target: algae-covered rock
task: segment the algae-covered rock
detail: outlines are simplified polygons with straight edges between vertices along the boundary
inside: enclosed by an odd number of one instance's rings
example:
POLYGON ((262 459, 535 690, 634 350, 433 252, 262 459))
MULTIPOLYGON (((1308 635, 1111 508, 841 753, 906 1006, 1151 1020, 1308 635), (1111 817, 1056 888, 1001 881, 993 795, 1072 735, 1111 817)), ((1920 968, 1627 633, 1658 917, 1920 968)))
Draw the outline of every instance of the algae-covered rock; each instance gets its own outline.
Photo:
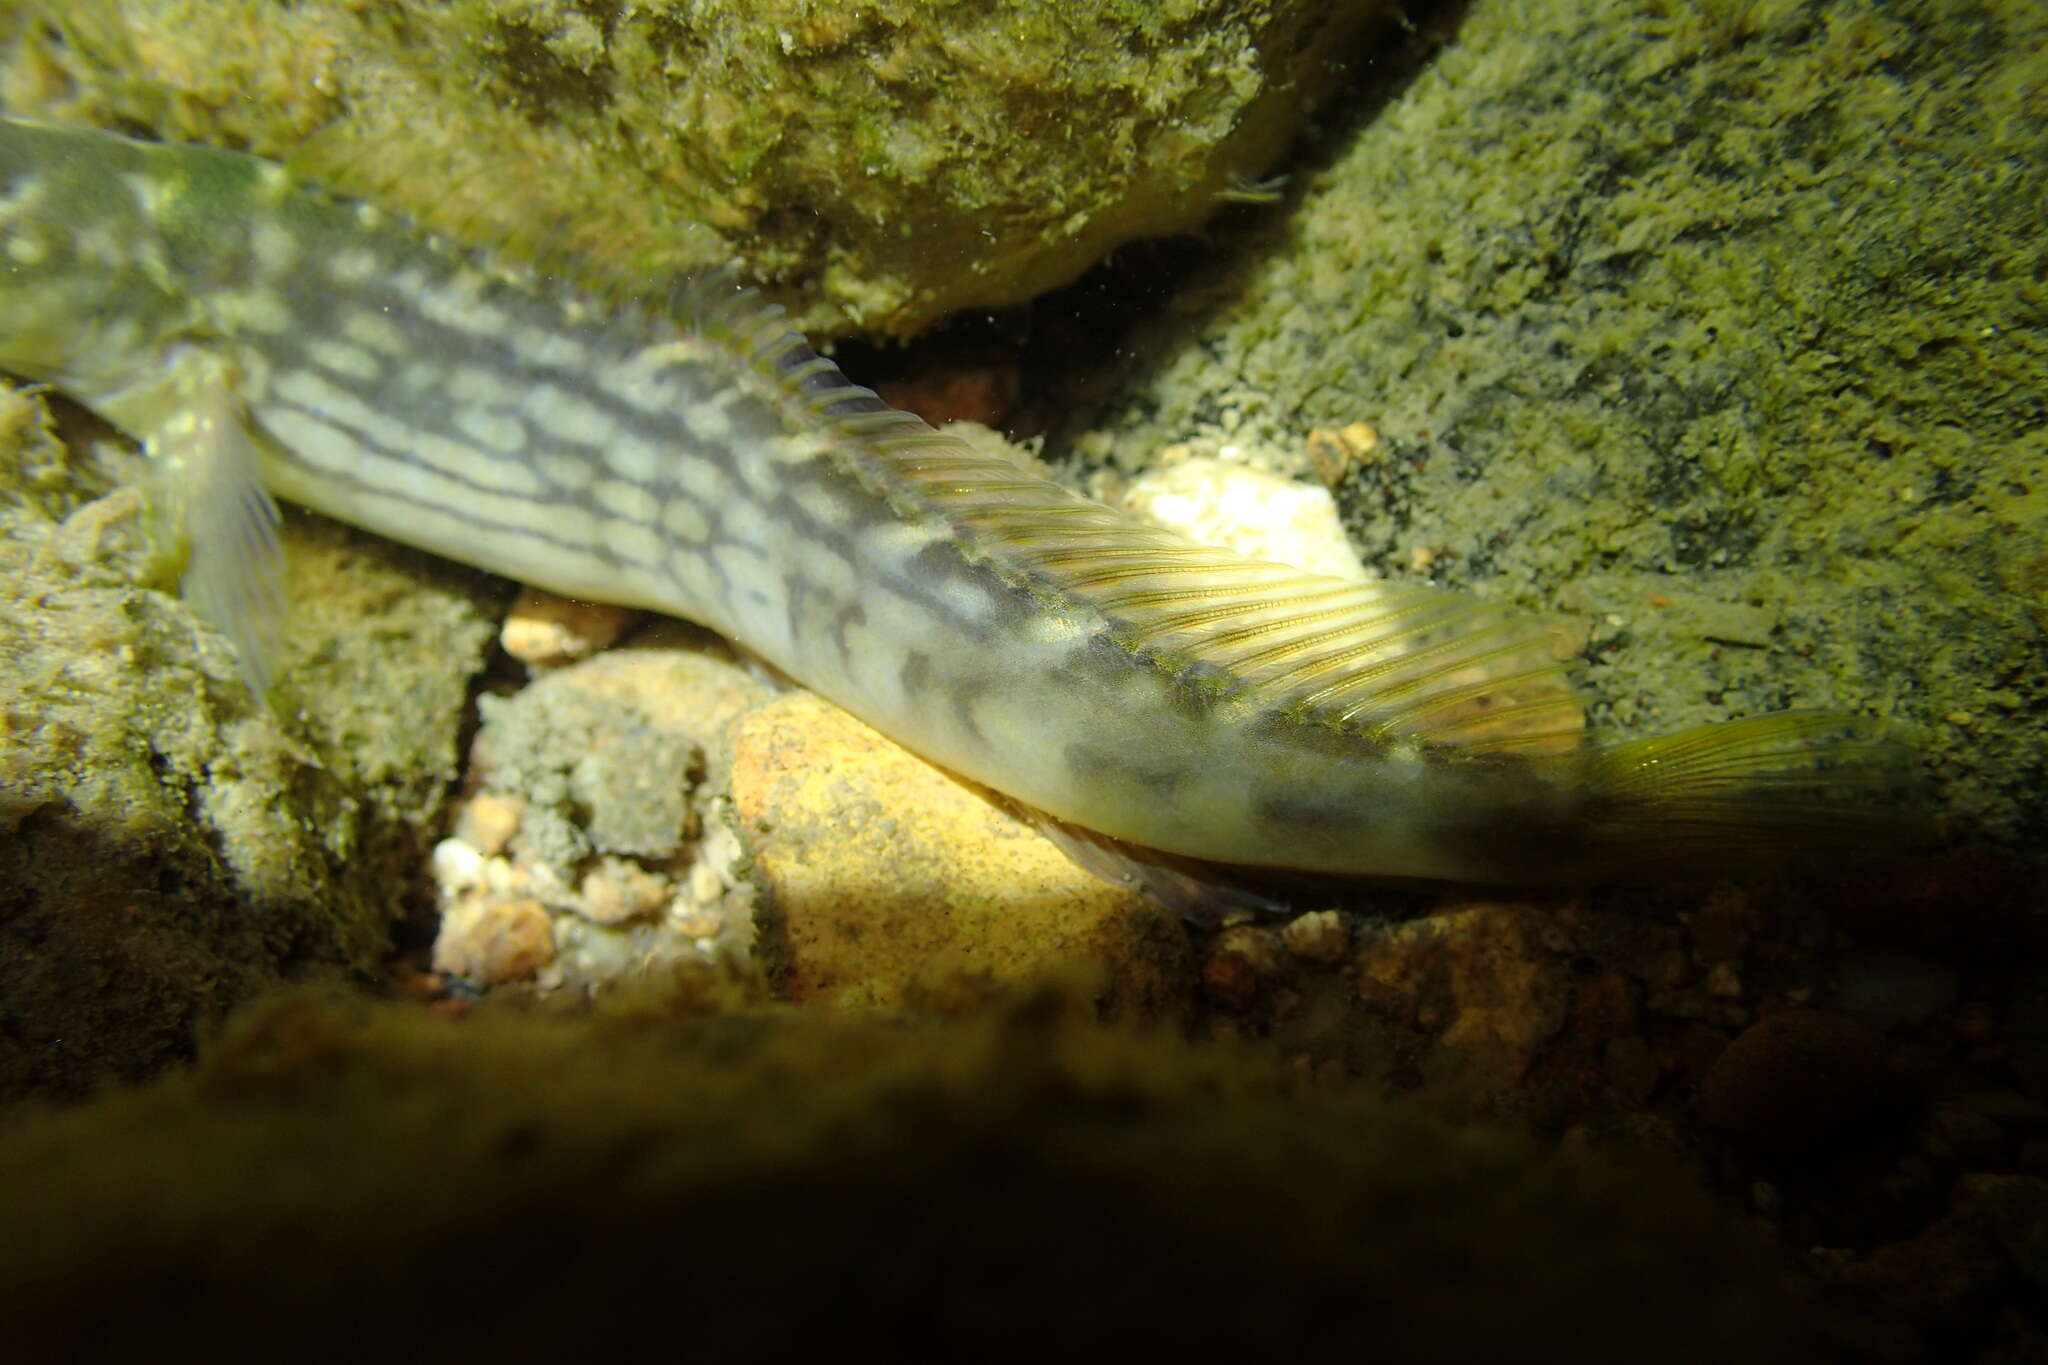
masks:
POLYGON ((484 0, 368 7, 346 0, 280 6, 265 0, 166 0, 82 6, 66 1, 33 7, 63 30, 37 25, 13 64, 11 103, 97 123, 140 123, 163 135, 287 154, 321 131, 317 163, 413 212, 474 231, 557 230, 635 285, 657 270, 739 261, 746 276, 774 286, 807 330, 909 335, 955 309, 1016 304, 1073 278, 1120 242, 1198 226, 1236 183, 1261 176, 1354 58, 1362 28, 1382 7, 1362 0, 1191 0, 1082 6, 1047 0, 900 5, 873 0, 697 0, 625 5, 572 0, 484 0))
POLYGON ((466 682, 488 637, 488 588, 474 574, 395 565, 405 555, 328 524, 295 517, 287 528, 295 616, 271 710, 248 694, 226 642, 179 603, 146 533, 140 472, 116 439, 81 422, 70 451, 50 428, 42 400, 10 388, 0 395, 0 894, 0 1096, 79 1094, 103 1078, 144 1076, 190 1052, 197 1026, 261 989, 304 974, 368 974, 381 958, 452 772, 466 682))
POLYGON ((1303 451, 1313 430, 1366 420, 1383 441, 1339 490, 1349 526, 1372 565, 1582 617, 1596 723, 1640 733, 1793 706, 1869 709, 1918 734, 1948 809, 1995 835, 2048 831, 2048 789, 2039 780, 2048 714, 2048 294, 2043 294, 2041 206, 2048 191, 2048 10, 2027 0, 1948 5, 1832 0, 1757 4, 1483 0, 1467 8, 1428 67, 1339 141, 1284 214, 1228 243, 1227 263, 1128 349, 1143 367, 1079 448, 1134 468, 1170 444, 1303 451))
POLYGON ((748 962, 754 949, 753 899, 737 866, 742 856, 727 822, 723 731, 731 718, 770 695, 771 687, 732 658, 724 644, 704 631, 672 623, 647 630, 627 646, 544 673, 514 695, 483 695, 468 777, 474 788, 433 860, 444 915, 435 951, 436 970, 483 985, 531 979, 542 992, 602 993, 683 963, 748 962))

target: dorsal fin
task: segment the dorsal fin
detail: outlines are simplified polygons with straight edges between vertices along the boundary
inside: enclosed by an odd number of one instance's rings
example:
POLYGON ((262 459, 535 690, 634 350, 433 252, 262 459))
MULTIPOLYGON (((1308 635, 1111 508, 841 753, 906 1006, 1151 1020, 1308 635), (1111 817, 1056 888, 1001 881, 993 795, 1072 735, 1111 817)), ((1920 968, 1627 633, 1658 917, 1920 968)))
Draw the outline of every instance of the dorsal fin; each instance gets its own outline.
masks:
POLYGON ((1579 747, 1585 718, 1568 682, 1562 632, 1546 621, 1461 593, 1436 587, 1336 579, 1210 547, 1087 499, 888 407, 789 330, 780 312, 723 280, 693 290, 685 301, 698 327, 741 351, 806 416, 838 433, 875 490, 911 520, 944 522, 963 551, 1028 590, 1088 602, 1105 616, 1113 639, 1185 682, 1252 710, 1277 713, 1394 745, 1403 741, 1471 753, 1560 753, 1579 747))

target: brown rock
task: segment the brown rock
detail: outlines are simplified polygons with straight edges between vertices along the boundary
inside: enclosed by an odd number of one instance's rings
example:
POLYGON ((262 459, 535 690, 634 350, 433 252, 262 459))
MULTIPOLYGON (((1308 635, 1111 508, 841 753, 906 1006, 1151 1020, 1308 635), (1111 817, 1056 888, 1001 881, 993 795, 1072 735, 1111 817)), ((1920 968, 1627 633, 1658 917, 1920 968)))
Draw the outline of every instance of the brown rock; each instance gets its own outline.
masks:
POLYGON ((529 899, 493 904, 480 901, 460 902, 444 914, 433 952, 434 970, 484 985, 494 985, 531 978, 555 958, 555 946, 551 920, 544 906, 529 899))
POLYGON ((1735 1038, 1706 1072, 1698 1099, 1701 1118, 1743 1145, 1759 1152, 1794 1153, 1812 1150, 1847 1131, 1891 1100, 1890 1075, 1882 1037, 1851 1017, 1818 1010, 1787 1009, 1763 1018, 1735 1038))
POLYGON ((1220 933, 1203 963, 1203 985, 1205 994, 1223 1008, 1239 1012, 1249 1009, 1256 1000, 1263 985, 1278 976, 1280 965, 1277 947, 1271 934, 1255 926, 1237 926, 1220 933))
POLYGON ((759 955, 792 999, 858 1007, 899 1007, 961 979, 1009 984, 1077 970, 1099 974, 1111 1009, 1141 1015, 1177 1010, 1193 980, 1191 953, 1179 923, 1139 892, 1102 881, 1079 868, 1039 833, 972 786, 916 757, 828 702, 801 692, 778 698, 739 717, 732 730, 732 793, 736 824, 762 895, 759 955))
POLYGON ((1564 1024, 1572 992, 1571 969, 1562 954, 1544 946, 1556 917, 1551 909, 1533 904, 1484 902, 1458 906, 1363 937, 1356 960, 1359 995, 1366 1003, 1426 1031, 1438 1032, 1443 1062, 1474 1071, 1496 1084, 1513 1084, 1524 1077, 1542 1049, 1564 1024))

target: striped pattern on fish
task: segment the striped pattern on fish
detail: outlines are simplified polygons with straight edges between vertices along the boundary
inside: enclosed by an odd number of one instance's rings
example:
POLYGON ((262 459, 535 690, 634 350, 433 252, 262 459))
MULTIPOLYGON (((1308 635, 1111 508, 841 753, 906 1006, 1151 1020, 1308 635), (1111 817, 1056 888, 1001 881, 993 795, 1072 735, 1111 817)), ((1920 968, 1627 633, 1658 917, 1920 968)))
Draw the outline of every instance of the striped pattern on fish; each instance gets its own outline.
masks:
POLYGON ((680 614, 719 630, 925 756, 1094 834, 1190 858, 1321 873, 1543 882, 1704 867, 1779 845, 1891 837, 1906 788, 1904 757, 1859 717, 1791 712, 1615 746, 1582 743, 1581 715, 1544 622, 1428 586, 1332 580, 1193 544, 940 433, 849 382, 750 292, 717 280, 626 303, 492 252, 450 244, 368 204, 321 190, 285 167, 234 153, 0 120, 0 366, 49 382, 136 436, 162 463, 190 549, 186 594, 234 639, 260 689, 280 612, 271 493, 401 541, 559 592, 680 614))

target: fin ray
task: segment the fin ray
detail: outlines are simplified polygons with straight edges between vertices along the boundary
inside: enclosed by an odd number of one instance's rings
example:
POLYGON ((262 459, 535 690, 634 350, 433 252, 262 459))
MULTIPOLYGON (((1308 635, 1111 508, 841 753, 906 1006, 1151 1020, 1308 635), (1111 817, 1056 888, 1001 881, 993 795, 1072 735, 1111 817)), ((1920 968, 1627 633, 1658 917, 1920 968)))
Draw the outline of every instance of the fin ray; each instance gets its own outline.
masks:
POLYGON ((1590 755, 1588 815, 1601 846, 1621 856, 1668 858, 1693 850, 1716 854, 1732 851, 1783 852, 1809 846, 1916 846, 1931 836, 1911 751, 1874 719, 1839 713, 1795 710, 1742 719, 1607 747, 1590 755))

